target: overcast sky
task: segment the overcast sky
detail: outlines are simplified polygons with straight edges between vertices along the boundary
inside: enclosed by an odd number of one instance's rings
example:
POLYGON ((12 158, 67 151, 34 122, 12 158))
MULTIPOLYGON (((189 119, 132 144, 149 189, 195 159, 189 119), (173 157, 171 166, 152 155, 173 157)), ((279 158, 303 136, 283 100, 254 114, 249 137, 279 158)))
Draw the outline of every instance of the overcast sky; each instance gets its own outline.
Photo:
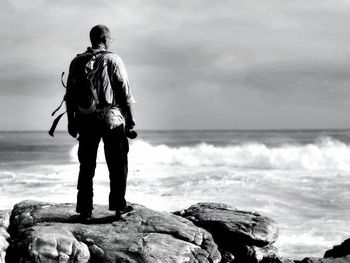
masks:
MULTIPOLYGON (((111 50, 121 56, 126 66, 135 98, 142 101, 133 106, 138 129, 278 129, 301 128, 350 128, 350 1, 330 0, 230 0, 179 0, 175 1, 157 0, 102 1, 90 0, 1 0, 0 30, 0 130, 47 130, 51 124, 50 114, 60 101, 65 92, 60 83, 61 72, 66 71, 72 58, 89 46, 88 32, 95 24, 105 24, 110 27, 114 40, 111 50)), ((66 121, 59 123, 59 129, 65 129, 66 121)))

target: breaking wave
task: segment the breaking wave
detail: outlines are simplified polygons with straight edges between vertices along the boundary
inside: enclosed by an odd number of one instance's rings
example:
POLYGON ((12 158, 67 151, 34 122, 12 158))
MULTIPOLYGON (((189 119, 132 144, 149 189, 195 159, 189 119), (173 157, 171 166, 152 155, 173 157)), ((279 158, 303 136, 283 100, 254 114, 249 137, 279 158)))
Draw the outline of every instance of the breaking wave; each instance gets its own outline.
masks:
MULTIPOLYGON (((192 146, 170 147, 166 145, 152 145, 149 143, 141 140, 137 140, 132 143, 129 155, 130 162, 141 165, 175 165, 191 167, 224 166, 239 168, 256 169, 272 169, 295 170, 339 170, 350 171, 350 145, 328 137, 324 137, 319 139, 313 143, 302 145, 283 144, 276 147, 268 146, 264 144, 254 142, 237 145, 217 146, 210 144, 202 143, 192 146)), ((100 146, 98 157, 98 162, 104 162, 103 151, 100 146)), ((76 153, 77 147, 72 151, 76 153)))

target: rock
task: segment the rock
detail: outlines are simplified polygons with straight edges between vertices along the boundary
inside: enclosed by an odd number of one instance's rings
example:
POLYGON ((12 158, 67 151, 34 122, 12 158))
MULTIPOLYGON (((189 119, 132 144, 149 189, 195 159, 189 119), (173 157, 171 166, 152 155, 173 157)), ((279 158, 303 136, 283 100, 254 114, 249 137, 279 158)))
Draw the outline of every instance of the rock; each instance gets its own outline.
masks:
POLYGON ((277 240, 278 234, 278 228, 276 223, 271 219, 254 212, 248 212, 239 210, 231 206, 225 204, 211 203, 198 203, 185 210, 174 213, 192 221, 198 226, 203 228, 210 232, 213 236, 220 249, 222 249, 233 254, 237 261, 246 263, 255 262, 260 262, 265 258, 276 257, 277 250, 272 244, 277 240))
POLYGON ((6 240, 10 238, 10 237, 9 233, 5 230, 6 229, 0 228, 0 237, 4 237, 5 239, 6 240))
POLYGON ((16 253, 20 252, 21 259, 31 259, 31 262, 56 262, 53 260, 57 259, 57 262, 88 262, 90 255, 87 245, 77 240, 72 233, 68 231, 65 227, 59 225, 53 225, 49 228, 45 227, 35 226, 21 230, 21 250, 16 251, 16 253))
POLYGON ((266 257, 260 262, 263 263, 297 263, 293 260, 288 258, 278 257, 275 256, 273 257, 266 258, 266 257))
POLYGON ((334 246, 333 248, 325 252, 324 258, 306 258, 299 262, 302 263, 350 263, 350 239, 347 239, 339 245, 334 246))
POLYGON ((226 251, 222 249, 219 249, 220 253, 221 253, 222 259, 220 263, 233 263, 235 258, 234 259, 234 255, 229 252, 226 251))
POLYGON ((268 259, 277 257, 278 253, 278 251, 276 247, 271 244, 270 244, 263 247, 251 246, 247 246, 249 250, 251 257, 253 257, 257 259, 257 262, 260 262, 264 260, 264 259, 268 259))
POLYGON ((0 263, 5 263, 6 251, 9 245, 9 244, 6 239, 2 236, 0 236, 0 263))
POLYGON ((331 258, 306 258, 299 262, 302 263, 350 263, 350 256, 345 256, 347 257, 331 258))
POLYGON ((350 263, 350 239, 347 239, 339 245, 334 246, 333 248, 325 252, 324 258, 306 258, 299 262, 302 263, 350 263))
POLYGON ((333 248, 325 252, 324 258, 328 258, 331 257, 335 258, 340 257, 346 257, 344 256, 350 255, 350 239, 348 239, 344 241, 339 245, 334 246, 333 248))
MULTIPOLYGON (((297 263, 293 260, 288 258, 282 258, 284 257, 280 258, 279 258, 281 263, 297 263)), ((273 262, 276 263, 278 262, 273 262)))
POLYGON ((10 222, 9 221, 11 211, 9 210, 0 210, 0 227, 6 230, 9 226, 10 222))
POLYGON ((8 210, 0 210, 0 263, 5 263, 6 251, 9 245, 8 241, 10 237, 9 233, 7 231, 9 224, 9 219, 10 211, 8 210))
POLYGON ((11 216, 10 232, 14 242, 8 250, 8 260, 12 262, 97 262, 150 262, 154 263, 161 262, 220 262, 221 256, 214 242, 210 233, 196 226, 191 222, 181 217, 169 213, 153 211, 140 205, 133 204, 134 211, 124 215, 121 220, 117 220, 113 213, 104 206, 95 205, 93 219, 83 224, 78 221, 74 210, 75 204, 54 204, 30 201, 26 201, 16 205, 11 216))

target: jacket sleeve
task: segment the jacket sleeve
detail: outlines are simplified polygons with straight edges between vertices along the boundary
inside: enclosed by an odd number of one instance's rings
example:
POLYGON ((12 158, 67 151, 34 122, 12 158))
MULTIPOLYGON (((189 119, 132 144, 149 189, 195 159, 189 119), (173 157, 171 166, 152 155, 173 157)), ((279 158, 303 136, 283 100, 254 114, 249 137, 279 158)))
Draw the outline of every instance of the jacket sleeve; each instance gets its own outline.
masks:
POLYGON ((123 61, 118 56, 114 56, 112 62, 110 75, 111 79, 111 84, 114 91, 116 103, 120 105, 125 114, 126 126, 127 128, 132 129, 135 124, 132 113, 131 106, 135 101, 131 91, 127 74, 123 61))
POLYGON ((123 104, 125 103, 129 105, 135 103, 135 101, 132 95, 126 70, 123 62, 120 57, 116 57, 112 62, 111 72, 110 77, 111 75, 112 89, 113 87, 115 94, 116 92, 118 102, 123 104))

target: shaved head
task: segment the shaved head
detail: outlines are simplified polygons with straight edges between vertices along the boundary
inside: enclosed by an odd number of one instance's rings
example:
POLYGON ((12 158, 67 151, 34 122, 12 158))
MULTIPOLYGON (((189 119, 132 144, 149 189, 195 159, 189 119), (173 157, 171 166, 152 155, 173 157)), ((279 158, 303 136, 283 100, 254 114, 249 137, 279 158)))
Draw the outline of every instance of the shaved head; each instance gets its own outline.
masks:
POLYGON ((90 31, 90 40, 93 47, 97 46, 102 43, 106 44, 106 37, 110 35, 110 31, 108 27, 104 25, 95 25, 90 31))

